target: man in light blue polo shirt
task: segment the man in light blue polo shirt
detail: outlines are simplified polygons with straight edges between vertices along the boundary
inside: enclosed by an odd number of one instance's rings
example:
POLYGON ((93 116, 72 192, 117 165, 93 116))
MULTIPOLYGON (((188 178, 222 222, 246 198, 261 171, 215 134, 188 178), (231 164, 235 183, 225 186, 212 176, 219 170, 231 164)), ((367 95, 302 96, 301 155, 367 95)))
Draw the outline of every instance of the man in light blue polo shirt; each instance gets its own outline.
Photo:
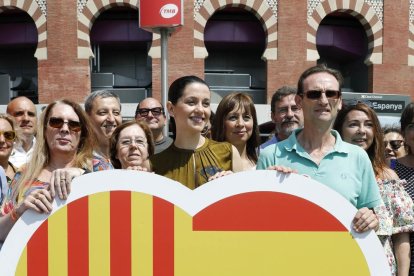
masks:
POLYGON ((378 228, 378 220, 372 208, 382 204, 381 198, 370 161, 365 151, 356 146, 343 142, 338 133, 331 128, 338 112, 342 106, 342 101, 340 88, 343 80, 339 71, 327 68, 324 64, 308 68, 301 76, 298 83, 298 89, 296 98, 297 104, 303 110, 304 120, 304 128, 296 130, 288 139, 267 147, 261 151, 257 165, 257 169, 274 169, 283 171, 285 166, 295 170, 300 174, 306 175, 335 190, 351 202, 355 207, 359 209, 353 221, 355 231, 361 232, 378 228))

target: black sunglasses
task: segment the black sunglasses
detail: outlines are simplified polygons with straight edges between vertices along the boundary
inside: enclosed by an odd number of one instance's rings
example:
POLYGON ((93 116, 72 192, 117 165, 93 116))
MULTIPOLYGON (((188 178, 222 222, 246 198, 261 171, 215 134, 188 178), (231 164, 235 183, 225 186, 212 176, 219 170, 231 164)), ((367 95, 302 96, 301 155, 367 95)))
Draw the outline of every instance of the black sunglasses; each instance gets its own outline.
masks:
POLYGON ((3 135, 6 141, 14 141, 16 137, 16 133, 13 131, 0 131, 0 135, 3 135))
POLYGON ((308 99, 315 100, 319 99, 322 97, 322 93, 324 93, 327 99, 338 99, 341 95, 341 91, 337 90, 328 90, 324 91, 320 90, 310 90, 304 93, 308 99))
POLYGON ((157 116, 156 117, 162 114, 164 114, 164 111, 162 107, 156 107, 151 109, 145 108, 140 108, 136 110, 136 115, 141 115, 139 116, 144 117, 148 116, 149 112, 151 112, 153 116, 157 116))
POLYGON ((81 130, 81 123, 78 121, 69 120, 65 121, 64 119, 55 117, 51 117, 50 119, 49 117, 49 126, 53 128, 60 128, 66 123, 67 123, 69 130, 75 132, 80 132, 81 130))
POLYGON ((387 147, 388 143, 389 143, 392 149, 393 150, 397 150, 402 146, 403 142, 403 140, 392 140, 388 141, 384 141, 384 147, 387 147))

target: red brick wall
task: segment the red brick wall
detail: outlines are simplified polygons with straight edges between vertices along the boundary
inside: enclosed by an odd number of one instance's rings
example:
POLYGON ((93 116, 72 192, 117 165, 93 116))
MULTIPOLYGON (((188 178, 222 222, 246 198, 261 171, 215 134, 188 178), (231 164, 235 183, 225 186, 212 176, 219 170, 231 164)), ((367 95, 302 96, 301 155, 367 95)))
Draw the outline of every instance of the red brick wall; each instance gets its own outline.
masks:
POLYGON ((414 95, 413 71, 412 67, 407 66, 408 51, 409 7, 409 1, 384 1, 384 17, 383 24, 384 28, 383 64, 377 65, 372 65, 371 71, 372 79, 372 84, 370 88, 370 92, 381 93, 410 94, 412 98, 414 95))
POLYGON ((90 90, 89 60, 77 60, 77 0, 65 0, 63 1, 48 1, 47 25, 48 43, 48 60, 38 62, 39 98, 39 103, 48 103, 54 100, 65 97, 81 103, 90 90))
MULTIPOLYGON (((77 60, 77 0, 48 1, 47 30, 48 60, 38 61, 39 91, 39 102, 47 103, 59 98, 66 97, 81 102, 90 91, 90 83, 89 60, 77 60)), ((370 71, 372 78, 370 82, 370 91, 405 94, 414 95, 414 68, 407 66, 408 46, 408 19, 409 1, 384 1, 384 41, 383 64, 371 66, 370 71)), ((306 62, 307 3, 302 1, 278 0, 278 55, 277 60, 267 60, 267 97, 268 101, 275 90, 283 85, 296 85, 297 80, 302 71, 317 62, 306 62)), ((184 26, 173 34, 169 39, 169 84, 180 76, 192 74, 204 77, 204 59, 194 59, 193 19, 194 13, 194 0, 184 0, 184 26)), ((153 59, 153 96, 161 100, 160 90, 161 86, 160 59, 153 59)))
POLYGON ((315 62, 306 62, 306 46, 307 42, 306 38, 307 30, 307 4, 301 1, 279 0, 278 3, 278 60, 267 60, 267 99, 269 104, 274 92, 280 87, 284 85, 296 86, 300 74, 307 68, 316 64, 315 62))

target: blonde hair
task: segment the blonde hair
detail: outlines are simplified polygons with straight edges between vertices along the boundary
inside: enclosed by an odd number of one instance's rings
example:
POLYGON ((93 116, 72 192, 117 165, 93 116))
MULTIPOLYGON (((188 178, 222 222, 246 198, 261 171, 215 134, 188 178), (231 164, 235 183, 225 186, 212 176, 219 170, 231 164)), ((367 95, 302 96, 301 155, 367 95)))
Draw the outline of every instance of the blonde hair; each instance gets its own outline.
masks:
POLYGON ((0 114, 0 119, 2 119, 6 121, 11 125, 12 129, 12 130, 16 132, 16 138, 19 138, 17 137, 16 126, 15 121, 13 117, 7 114, 1 113, 0 114))
POLYGON ((50 158, 50 153, 45 134, 51 111, 58 104, 63 104, 72 107, 79 118, 81 126, 80 139, 77 151, 74 160, 73 167, 82 168, 90 170, 92 169, 92 155, 94 144, 96 140, 93 130, 86 116, 86 114, 80 106, 80 105, 72 101, 65 99, 63 99, 50 103, 42 113, 39 120, 36 143, 34 147, 31 160, 23 168, 21 177, 17 181, 16 185, 13 189, 12 198, 16 198, 20 192, 26 185, 30 185, 39 175, 42 170, 49 164, 50 158))

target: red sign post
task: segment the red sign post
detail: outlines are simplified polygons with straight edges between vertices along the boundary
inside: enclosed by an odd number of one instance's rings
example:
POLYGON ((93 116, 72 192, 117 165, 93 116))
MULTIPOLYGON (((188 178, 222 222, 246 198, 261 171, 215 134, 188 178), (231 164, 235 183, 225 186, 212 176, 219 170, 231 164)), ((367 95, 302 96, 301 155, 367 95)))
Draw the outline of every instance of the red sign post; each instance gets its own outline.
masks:
POLYGON ((149 29, 152 31, 159 28, 172 28, 177 27, 183 25, 183 0, 140 0, 139 17, 139 24, 141 28, 145 29, 149 29))
MULTIPOLYGON (((178 27, 183 25, 183 0, 140 0, 139 17, 139 27, 155 33, 160 33, 161 37, 161 85, 162 103, 165 108, 167 101, 168 79, 168 35, 173 32, 174 28, 178 27)), ((168 123, 163 129, 164 138, 169 135, 168 123)), ((170 116, 166 113, 167 121, 170 116)))

